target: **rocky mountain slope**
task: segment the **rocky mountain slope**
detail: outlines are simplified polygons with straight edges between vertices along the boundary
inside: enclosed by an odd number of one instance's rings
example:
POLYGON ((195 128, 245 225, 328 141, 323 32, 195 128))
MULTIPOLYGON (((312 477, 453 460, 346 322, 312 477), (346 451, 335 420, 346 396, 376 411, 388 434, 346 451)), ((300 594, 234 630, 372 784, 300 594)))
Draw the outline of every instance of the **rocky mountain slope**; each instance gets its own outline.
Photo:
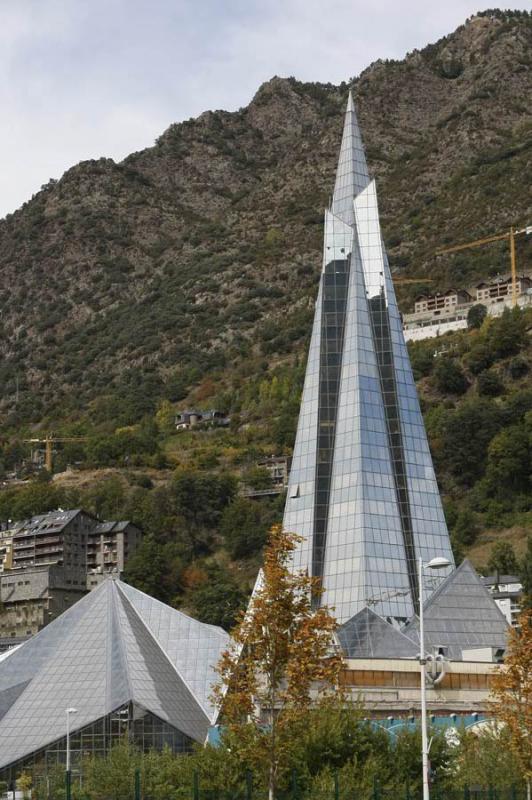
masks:
MULTIPOLYGON (((249 106, 236 112, 212 111, 171 127, 150 147, 117 164, 109 159, 84 162, 70 169, 59 181, 48 184, 21 209, 0 222, 0 427, 12 431, 28 425, 89 418, 93 423, 129 424, 154 411, 162 398, 177 401, 195 389, 199 400, 229 386, 232 373, 254 360, 264 369, 306 349, 320 260, 323 210, 332 187, 348 85, 305 84, 292 79, 274 78, 259 89, 249 106)), ((525 12, 483 12, 437 43, 392 62, 377 61, 352 82, 371 172, 377 177, 384 232, 392 266, 405 274, 432 277, 437 288, 506 269, 507 255, 503 247, 468 251, 465 255, 434 258, 437 246, 472 239, 530 221, 532 149, 532 17, 525 12)), ((518 253, 520 267, 532 266, 530 243, 521 242, 518 253)))

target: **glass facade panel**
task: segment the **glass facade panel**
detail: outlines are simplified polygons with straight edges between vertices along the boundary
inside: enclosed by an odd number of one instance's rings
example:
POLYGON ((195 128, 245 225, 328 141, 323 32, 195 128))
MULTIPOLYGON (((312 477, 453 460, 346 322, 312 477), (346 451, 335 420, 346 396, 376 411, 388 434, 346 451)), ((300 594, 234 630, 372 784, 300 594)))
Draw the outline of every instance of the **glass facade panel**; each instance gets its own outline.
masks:
MULTIPOLYGON (((375 183, 370 181, 353 104, 349 99, 331 210, 326 212, 323 266, 284 519, 285 528, 305 537, 295 556, 293 565, 323 579, 323 602, 333 607, 341 624, 368 606, 381 616, 403 623, 415 613, 418 594, 416 559, 443 556, 453 561, 448 535, 380 229, 375 183)), ((428 580, 424 590, 428 596, 433 590, 428 580)))
MULTIPOLYGON (((193 741, 163 720, 135 704, 129 703, 116 709, 109 714, 84 727, 72 730, 70 737, 71 768, 74 780, 83 774, 83 759, 93 755, 105 757, 114 745, 125 738, 132 742, 144 752, 152 750, 162 751, 165 747, 176 753, 191 752, 193 741)), ((44 779, 48 771, 59 765, 64 768, 66 764, 66 736, 51 743, 42 749, 0 771, 0 779, 11 783, 23 771, 32 773, 35 784, 40 778, 44 779)))

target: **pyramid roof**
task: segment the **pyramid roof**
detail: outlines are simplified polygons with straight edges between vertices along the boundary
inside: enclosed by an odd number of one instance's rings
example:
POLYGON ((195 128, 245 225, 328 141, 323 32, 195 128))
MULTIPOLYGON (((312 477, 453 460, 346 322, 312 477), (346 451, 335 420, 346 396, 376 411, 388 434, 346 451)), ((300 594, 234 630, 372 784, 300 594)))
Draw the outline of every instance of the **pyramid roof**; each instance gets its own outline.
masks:
MULTIPOLYGON (((424 635, 426 652, 442 646, 448 658, 461 661, 463 649, 487 648, 506 649, 508 625, 504 616, 467 558, 462 564, 447 577, 424 605, 424 635)), ((403 633, 419 642, 419 619, 415 615, 402 629, 403 633)))
POLYGON ((204 741, 215 712, 209 700, 210 687, 215 679, 214 667, 221 653, 229 645, 229 636, 222 629, 198 622, 118 580, 109 578, 0 663, 0 768, 6 767, 66 736, 66 707, 76 707, 75 729, 82 728, 129 702, 137 704, 196 741, 204 741))
POLYGON ((368 607, 366 607, 337 629, 337 636, 345 656, 349 658, 415 658, 419 649, 414 641, 398 630, 368 607))
POLYGON ((345 114, 342 140, 331 208, 332 213, 350 225, 354 224, 353 200, 370 182, 363 144, 351 91, 350 90, 345 114))

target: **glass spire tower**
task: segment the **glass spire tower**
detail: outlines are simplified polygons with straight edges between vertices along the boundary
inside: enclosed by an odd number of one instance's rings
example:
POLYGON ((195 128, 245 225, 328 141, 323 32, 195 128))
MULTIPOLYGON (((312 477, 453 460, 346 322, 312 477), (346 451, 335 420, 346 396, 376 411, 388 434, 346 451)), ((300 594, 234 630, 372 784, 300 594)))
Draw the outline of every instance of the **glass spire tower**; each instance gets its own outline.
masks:
MULTIPOLYGON (((443 556, 454 562, 435 475, 380 228, 375 182, 370 179, 351 93, 347 105, 341 148, 332 202, 325 214, 323 263, 284 517, 284 527, 304 537, 295 554, 294 566, 322 579, 324 591, 321 601, 333 607, 339 623, 344 623, 367 606, 381 616, 400 623, 416 613, 418 593, 416 559, 443 556)), ((429 597, 434 588, 428 577, 424 597, 429 597)))

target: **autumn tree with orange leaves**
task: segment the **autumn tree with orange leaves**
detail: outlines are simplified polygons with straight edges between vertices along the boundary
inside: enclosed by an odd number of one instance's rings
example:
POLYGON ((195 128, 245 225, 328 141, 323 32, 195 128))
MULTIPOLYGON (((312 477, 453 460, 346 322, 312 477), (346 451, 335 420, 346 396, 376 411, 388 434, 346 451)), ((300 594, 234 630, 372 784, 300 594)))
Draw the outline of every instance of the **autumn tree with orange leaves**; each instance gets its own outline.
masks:
POLYGON ((238 748, 242 763, 266 775, 270 800, 274 798, 280 773, 288 769, 298 726, 304 725, 305 713, 310 706, 324 702, 337 690, 341 663, 334 641, 336 622, 329 609, 317 603, 322 591, 318 580, 291 569, 293 553, 301 537, 285 531, 278 525, 271 529, 265 550, 263 570, 248 610, 232 633, 233 647, 224 653, 218 666, 220 680, 214 692, 215 699, 221 708, 221 724, 231 741, 231 749, 238 748))
POLYGON ((491 709, 498 720, 506 726, 509 736, 510 745, 524 774, 527 788, 527 800, 532 800, 532 609, 527 609, 519 616, 518 627, 510 631, 508 648, 504 664, 493 676, 491 709))

